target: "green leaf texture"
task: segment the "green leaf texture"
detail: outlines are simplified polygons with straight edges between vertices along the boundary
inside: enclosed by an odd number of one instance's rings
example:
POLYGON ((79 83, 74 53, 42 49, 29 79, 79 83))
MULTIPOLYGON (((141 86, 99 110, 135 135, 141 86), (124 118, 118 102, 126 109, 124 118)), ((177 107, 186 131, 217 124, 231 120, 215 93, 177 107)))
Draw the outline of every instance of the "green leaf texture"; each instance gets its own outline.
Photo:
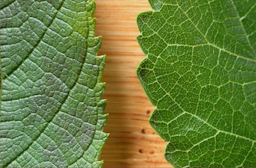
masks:
POLYGON ((95 9, 95 2, 91 0, 2 0, 0 16, 1 20, 1 119, 0 127, 1 131, 1 162, 1 167, 98 167, 102 165, 98 160, 102 147, 109 135, 101 132, 108 116, 103 114, 106 101, 101 99, 106 84, 100 83, 105 63, 105 56, 96 56, 101 44, 101 37, 95 37, 95 27, 96 21, 93 17, 95 9))
POLYGON ((154 12, 146 12, 139 15, 137 21, 141 34, 138 38, 139 43, 147 58, 142 61, 137 70, 138 76, 143 87, 150 100, 156 107, 150 119, 150 124, 163 139, 168 142, 165 154, 166 159, 172 164, 177 167, 256 167, 256 40, 256 0, 149 0, 154 12))

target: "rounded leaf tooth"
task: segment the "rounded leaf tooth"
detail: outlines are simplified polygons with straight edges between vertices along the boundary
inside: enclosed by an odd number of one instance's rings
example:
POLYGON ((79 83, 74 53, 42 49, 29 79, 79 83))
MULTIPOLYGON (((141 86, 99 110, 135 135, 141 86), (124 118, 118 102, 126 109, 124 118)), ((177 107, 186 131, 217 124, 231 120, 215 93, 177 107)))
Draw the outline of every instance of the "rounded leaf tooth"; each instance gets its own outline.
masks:
POLYGON ((157 1, 153 0, 149 0, 149 2, 153 10, 157 11, 160 10, 163 5, 161 0, 157 1))
POLYGON ((137 24, 140 31, 141 33, 144 29, 144 26, 148 26, 146 24, 149 22, 153 14, 153 12, 151 11, 147 11, 149 12, 144 12, 139 14, 137 17, 137 24))

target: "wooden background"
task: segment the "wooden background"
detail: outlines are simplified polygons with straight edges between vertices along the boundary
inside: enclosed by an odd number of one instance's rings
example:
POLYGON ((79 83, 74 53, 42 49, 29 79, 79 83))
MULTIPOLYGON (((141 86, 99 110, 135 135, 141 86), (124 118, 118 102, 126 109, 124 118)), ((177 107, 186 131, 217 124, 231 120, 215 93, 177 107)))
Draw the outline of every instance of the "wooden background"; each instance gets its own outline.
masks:
POLYGON ((107 54, 107 62, 102 81, 106 82, 106 89, 103 97, 107 99, 107 107, 105 112, 109 114, 109 118, 105 127, 104 131, 111 134, 104 147, 101 156, 101 160, 104 160, 104 167, 172 167, 164 158, 164 151, 166 144, 154 131, 149 124, 148 120, 154 108, 149 101, 144 92, 136 76, 136 68, 145 57, 138 44, 136 38, 139 34, 136 22, 136 17, 140 12, 152 10, 147 0, 95 0, 97 5, 95 16, 97 19, 96 34, 103 37, 102 47, 99 54, 107 54))

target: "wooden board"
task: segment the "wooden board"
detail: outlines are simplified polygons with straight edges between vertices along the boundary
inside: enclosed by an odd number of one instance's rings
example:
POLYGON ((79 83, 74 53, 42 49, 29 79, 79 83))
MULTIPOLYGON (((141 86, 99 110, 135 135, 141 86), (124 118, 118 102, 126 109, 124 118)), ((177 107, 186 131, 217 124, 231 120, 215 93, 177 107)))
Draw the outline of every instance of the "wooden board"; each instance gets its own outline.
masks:
POLYGON ((107 99, 107 104, 106 113, 109 113, 109 118, 104 130, 110 134, 109 138, 103 149, 100 160, 104 160, 104 167, 172 167, 164 158, 164 151, 166 144, 154 131, 149 124, 148 120, 154 108, 149 101, 144 92, 136 76, 136 69, 139 64, 145 57, 138 44, 136 38, 139 34, 136 22, 136 17, 140 12, 152 10, 147 0, 95 0, 97 4, 95 15, 97 19, 96 34, 103 37, 102 47, 99 54, 107 54, 107 62, 102 81, 106 82, 106 89, 103 97, 107 99))

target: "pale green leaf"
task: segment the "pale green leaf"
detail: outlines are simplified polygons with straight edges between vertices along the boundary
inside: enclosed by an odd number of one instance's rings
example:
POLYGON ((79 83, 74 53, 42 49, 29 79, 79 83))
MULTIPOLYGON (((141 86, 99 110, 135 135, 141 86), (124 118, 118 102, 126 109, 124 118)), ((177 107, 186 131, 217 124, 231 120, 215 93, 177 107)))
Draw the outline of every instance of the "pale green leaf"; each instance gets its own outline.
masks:
POLYGON ((0 16, 1 22, 1 115, 0 132, 1 136, 0 167, 100 167, 103 162, 98 161, 99 155, 108 135, 101 132, 108 116, 103 114, 106 101, 101 99, 106 84, 100 83, 105 63, 105 56, 96 56, 101 44, 101 37, 95 37, 95 27, 96 21, 93 17, 95 9, 95 2, 91 0, 2 0, 0 16))
POLYGON ((141 83, 152 103, 156 108, 150 119, 150 124, 164 140, 168 142, 165 154, 166 159, 175 166, 180 167, 256 167, 256 41, 256 0, 149 0, 154 12, 141 13, 138 17, 138 26, 142 34, 138 38, 141 48, 147 56, 138 67, 137 73, 141 83))

